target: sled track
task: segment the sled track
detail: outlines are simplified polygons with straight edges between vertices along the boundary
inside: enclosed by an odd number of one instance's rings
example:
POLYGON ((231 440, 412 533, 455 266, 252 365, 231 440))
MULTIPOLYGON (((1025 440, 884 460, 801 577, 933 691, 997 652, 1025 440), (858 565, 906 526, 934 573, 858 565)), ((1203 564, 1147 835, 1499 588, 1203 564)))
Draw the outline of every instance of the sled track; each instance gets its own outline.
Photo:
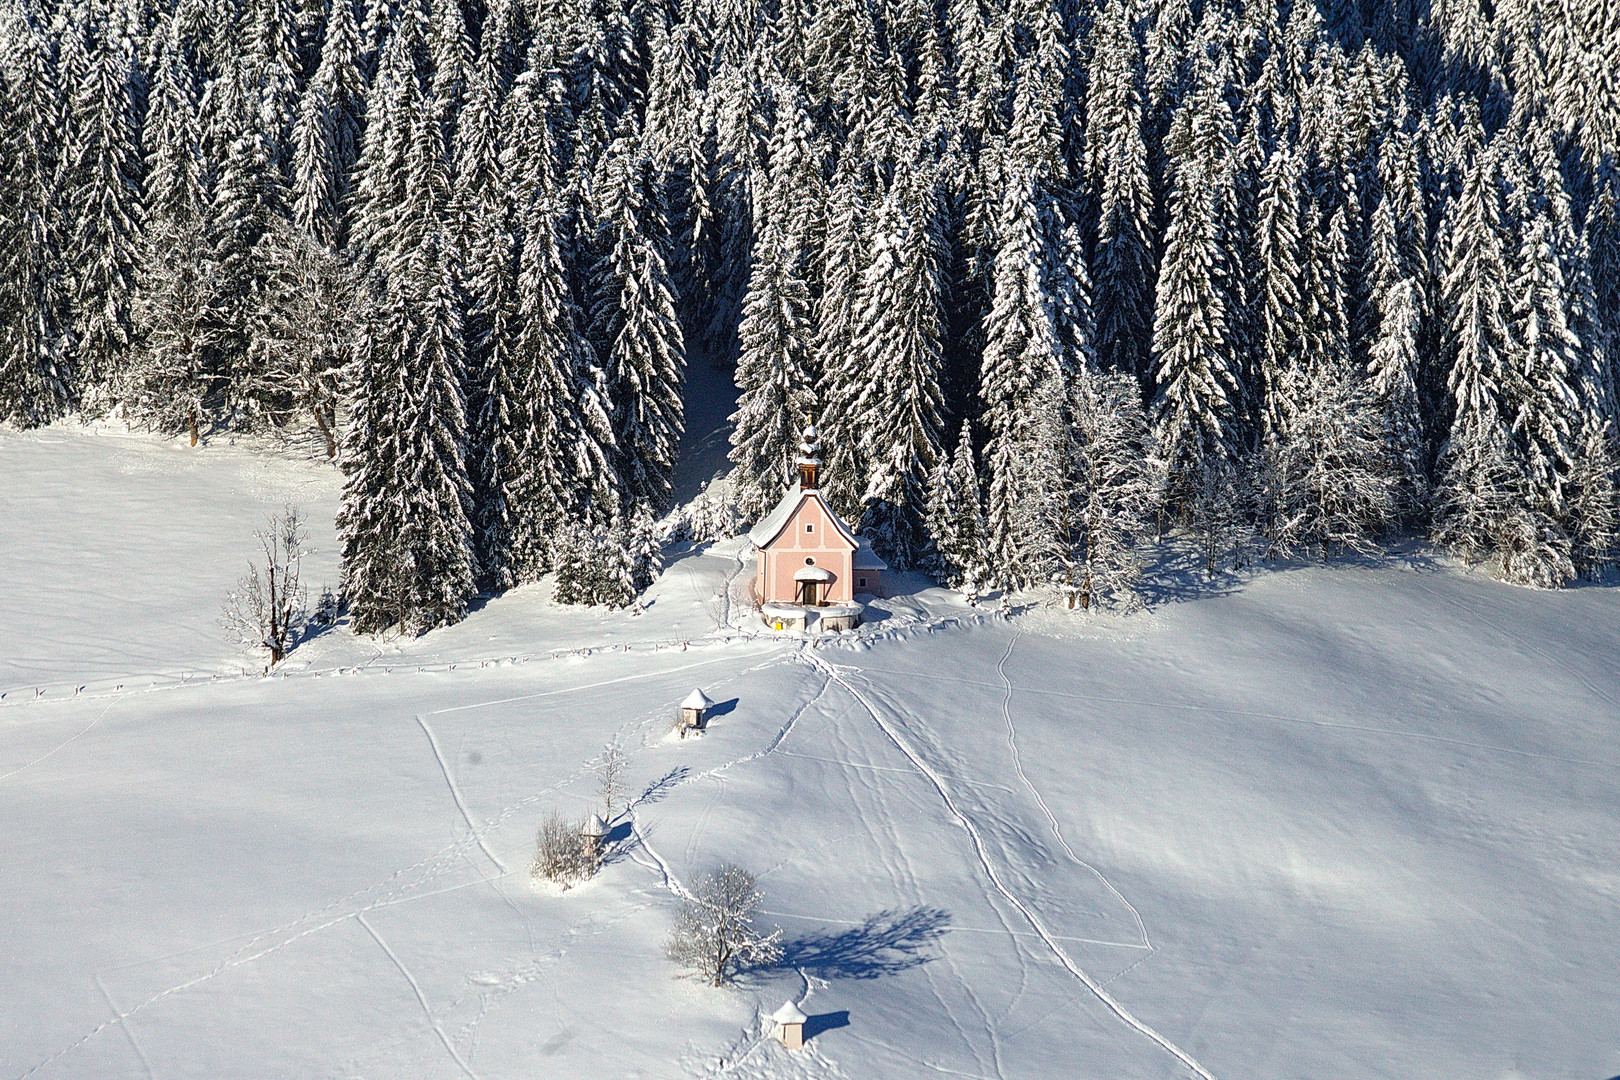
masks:
POLYGON ((977 825, 959 808, 944 781, 908 744, 869 699, 845 677, 843 669, 810 652, 806 659, 848 692, 862 707, 896 747, 933 785, 950 813, 970 836, 978 861, 996 890, 1021 914, 1062 965, 1120 1020, 1161 1047, 1203 1080, 1216 1080, 1213 1074, 1187 1052, 1135 1016, 1069 957, 1033 911, 1007 887, 991 861, 985 840, 977 825))

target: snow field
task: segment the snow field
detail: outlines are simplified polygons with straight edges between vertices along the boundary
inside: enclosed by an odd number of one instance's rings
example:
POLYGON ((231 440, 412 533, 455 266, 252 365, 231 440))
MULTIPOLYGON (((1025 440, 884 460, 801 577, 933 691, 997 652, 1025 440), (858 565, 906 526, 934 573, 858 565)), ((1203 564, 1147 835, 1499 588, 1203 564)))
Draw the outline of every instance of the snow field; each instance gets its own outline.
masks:
POLYGON ((825 644, 738 637, 722 599, 739 562, 718 547, 678 558, 640 616, 561 610, 520 589, 425 639, 377 644, 335 632, 305 645, 282 675, 128 689, 152 674, 227 665, 206 634, 218 601, 199 578, 212 566, 228 588, 265 503, 258 480, 230 465, 126 475, 96 466, 88 434, 0 440, 0 455, 41 483, 72 467, 116 534, 102 578, 69 579, 84 517, 47 505, 2 541, 13 555, 0 641, 40 641, 32 659, 0 654, 6 686, 86 670, 127 690, 0 701, 0 900, 0 1077, 238 1077, 1110 1077, 1221 1077, 1524 1077, 1602 1080, 1620 1074, 1620 1007, 1606 987, 1618 962, 1620 617, 1612 590, 1528 593, 1422 561, 1267 572, 1124 621, 1039 612, 931 630, 919 620, 973 616, 936 593, 892 604, 864 638, 825 644), (722 858, 758 872, 770 924, 786 929, 786 962, 722 992, 675 978, 661 951, 680 888, 722 858), (627 752, 633 806, 616 818, 610 862, 595 880, 559 896, 528 883, 535 825, 553 806, 578 817, 596 808, 592 760, 611 741, 627 752), (175 516, 159 506, 191 484, 214 501, 221 547, 187 561, 154 559, 175 516), (812 1017, 810 1046, 794 1055, 762 1037, 758 1018, 791 997, 812 1017), (719 703, 709 731, 695 740, 668 736, 675 705, 697 684, 719 703), (167 633, 172 608, 125 601, 141 573, 148 589, 205 611, 189 633, 167 633), (78 631, 118 617, 144 652, 78 631))

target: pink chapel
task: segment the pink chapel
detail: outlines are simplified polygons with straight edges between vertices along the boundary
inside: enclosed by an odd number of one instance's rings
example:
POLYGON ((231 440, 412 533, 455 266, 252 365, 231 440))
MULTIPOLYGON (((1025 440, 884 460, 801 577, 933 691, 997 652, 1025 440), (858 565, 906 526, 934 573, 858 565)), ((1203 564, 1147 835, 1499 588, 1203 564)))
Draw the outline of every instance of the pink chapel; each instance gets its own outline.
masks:
POLYGON ((767 623, 782 628, 803 629, 812 618, 825 630, 850 628, 858 624, 861 606, 855 599, 860 595, 882 596, 882 575, 888 568, 865 541, 856 535, 823 500, 819 488, 820 459, 815 424, 807 422, 796 463, 797 481, 768 515, 748 533, 757 557, 755 592, 767 623))

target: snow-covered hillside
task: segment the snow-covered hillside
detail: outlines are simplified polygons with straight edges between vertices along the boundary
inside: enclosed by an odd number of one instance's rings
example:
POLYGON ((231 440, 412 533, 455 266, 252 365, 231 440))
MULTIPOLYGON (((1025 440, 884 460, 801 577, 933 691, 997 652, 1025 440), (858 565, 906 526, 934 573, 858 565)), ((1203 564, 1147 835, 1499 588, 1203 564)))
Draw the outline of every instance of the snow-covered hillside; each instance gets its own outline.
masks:
POLYGON ((935 590, 889 604, 859 636, 816 644, 739 633, 730 588, 745 565, 734 546, 678 553, 641 615, 559 609, 530 587, 492 601, 461 624, 414 641, 371 642, 337 630, 304 645, 274 678, 247 677, 213 627, 220 599, 252 551, 251 531, 287 498, 302 502, 316 525, 308 582, 337 580, 329 525, 338 481, 330 468, 59 427, 0 438, 0 912, 0 1078, 571 1077, 1112 1078, 1561 1078, 1601 1080, 1620 1074, 1620 932, 1620 600, 1612 589, 1520 591, 1422 559, 1269 572, 1165 597, 1141 617, 1085 619, 1037 610, 998 620, 935 590), (755 869, 788 948, 782 965, 719 991, 677 978, 662 953, 678 886, 724 858, 755 869), (593 759, 611 742, 629 754, 633 808, 615 821, 609 865, 595 880, 562 895, 532 889, 527 869, 541 817, 596 809, 593 759), (761 1037, 759 1019, 788 998, 810 1015, 808 1048, 792 1053, 761 1037), (708 734, 682 741, 667 736, 675 704, 695 685, 721 703, 708 734))

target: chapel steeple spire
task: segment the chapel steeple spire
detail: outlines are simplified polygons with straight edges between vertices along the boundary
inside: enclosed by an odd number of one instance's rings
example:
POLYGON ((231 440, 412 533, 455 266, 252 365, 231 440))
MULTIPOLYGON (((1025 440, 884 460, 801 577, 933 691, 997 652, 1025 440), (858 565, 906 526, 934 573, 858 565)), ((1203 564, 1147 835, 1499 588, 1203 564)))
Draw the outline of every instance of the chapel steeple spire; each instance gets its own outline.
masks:
POLYGON ((803 490, 813 490, 818 488, 820 462, 818 434, 811 415, 807 411, 799 448, 800 454, 796 462, 799 475, 799 487, 803 490))

